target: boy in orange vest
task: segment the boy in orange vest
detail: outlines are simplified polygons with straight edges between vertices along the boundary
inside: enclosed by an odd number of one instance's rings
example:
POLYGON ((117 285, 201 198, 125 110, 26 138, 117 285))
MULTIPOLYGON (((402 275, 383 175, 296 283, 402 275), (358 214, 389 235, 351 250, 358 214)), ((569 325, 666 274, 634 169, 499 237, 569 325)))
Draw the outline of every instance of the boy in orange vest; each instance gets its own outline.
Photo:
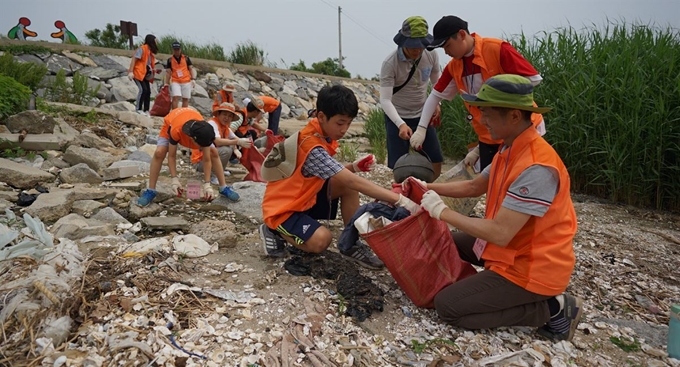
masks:
MULTIPOLYGON (((369 171, 375 161, 371 154, 345 166, 334 159, 339 140, 344 136, 358 112, 358 102, 353 92, 343 85, 325 86, 318 92, 317 117, 311 120, 298 134, 295 167, 290 177, 268 182, 262 203, 264 223, 259 228, 266 256, 280 257, 285 256, 285 242, 307 252, 321 253, 331 244, 332 234, 329 229, 319 223, 318 219, 335 219, 339 202, 343 220, 346 225, 359 207, 359 193, 405 208, 414 213, 420 207, 407 198, 377 185, 355 174, 360 171, 369 171)), ((348 249, 340 249, 342 254, 364 266, 371 268, 380 268, 384 265, 365 244, 359 242, 348 249)))
POLYGON ((194 72, 191 60, 181 52, 181 44, 178 42, 172 42, 173 55, 167 60, 166 69, 166 75, 165 86, 170 85, 170 94, 172 98, 172 109, 178 108, 180 99, 182 102, 182 107, 188 107, 189 100, 191 96, 192 89, 195 87, 194 72))
POLYGON ((461 230, 452 234, 462 259, 486 269, 477 274, 446 287, 438 293, 434 300, 437 313, 445 321, 455 326, 471 329, 483 329, 504 326, 537 326, 540 334, 556 341, 572 339, 583 310, 583 301, 579 298, 565 293, 575 262, 572 240, 577 228, 576 215, 570 195, 570 179, 567 169, 551 145, 540 136, 531 121, 531 113, 545 113, 551 108, 534 106, 532 81, 522 76, 506 74, 492 77, 483 84, 476 95, 463 94, 463 99, 471 105, 479 108, 483 124, 492 138, 504 142, 494 160, 474 180, 426 185, 429 190, 424 195, 420 205, 434 218, 442 220, 461 230), (449 209, 438 194, 451 197, 476 197, 484 194, 488 195, 485 219, 468 217, 449 209))
POLYGON ((223 88, 215 93, 213 104, 212 106, 213 110, 223 103, 226 102, 234 104, 233 93, 235 90, 234 86, 230 84, 225 84, 223 88))
MULTIPOLYGON (((425 103, 416 132, 411 136, 410 143, 415 150, 422 146, 426 131, 432 115, 437 109, 442 99, 452 100, 461 90, 467 93, 476 94, 484 82, 492 76, 500 74, 515 74, 525 76, 536 86, 543 80, 535 68, 507 42, 493 38, 483 38, 475 33, 469 34, 467 22, 456 16, 445 16, 435 24, 433 29, 434 41, 427 47, 428 51, 442 46, 445 53, 452 58, 443 71, 438 81, 432 90, 425 103)), ((467 117, 479 139, 477 147, 470 151, 465 158, 465 163, 473 167, 478 159, 481 171, 490 164, 502 141, 493 138, 481 122, 479 109, 466 103, 469 113, 467 117)), ((546 134, 541 114, 532 114, 532 122, 542 135, 546 134)))
POLYGON ((136 203, 140 206, 148 206, 157 195, 156 186, 163 160, 168 156, 168 165, 172 179, 172 188, 174 193, 181 197, 183 190, 178 177, 176 165, 177 158, 177 145, 180 144, 191 149, 200 149, 203 154, 202 160, 204 171, 204 183, 202 187, 202 196, 204 200, 212 200, 215 195, 211 185, 210 172, 214 171, 218 177, 220 189, 220 194, 233 201, 239 200, 238 194, 233 191, 226 185, 222 168, 217 151, 212 152, 210 148, 215 138, 214 128, 193 108, 178 108, 173 110, 166 116, 158 139, 157 146, 151 161, 149 182, 148 187, 142 194, 136 203))
MULTIPOLYGON (((210 148, 212 154, 218 154, 220 162, 219 169, 224 170, 232 155, 236 151, 236 146, 247 148, 251 147, 253 143, 250 138, 239 138, 234 134, 230 128, 230 124, 234 121, 238 120, 239 117, 233 104, 224 101, 222 104, 212 109, 214 117, 207 121, 213 128, 215 132, 215 140, 210 148)), ((204 172, 203 153, 201 149, 193 149, 191 155, 191 161, 194 168, 199 172, 204 172)), ((211 184, 218 184, 218 176, 213 173, 211 179, 211 184)))

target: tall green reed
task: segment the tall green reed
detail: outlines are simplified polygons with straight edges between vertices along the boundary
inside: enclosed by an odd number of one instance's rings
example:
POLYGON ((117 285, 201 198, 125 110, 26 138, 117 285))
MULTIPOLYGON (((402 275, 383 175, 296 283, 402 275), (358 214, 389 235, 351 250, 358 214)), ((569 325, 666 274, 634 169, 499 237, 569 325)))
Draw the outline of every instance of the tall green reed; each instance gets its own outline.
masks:
POLYGON ((387 140, 386 135, 384 115, 382 109, 378 108, 370 111, 370 112, 365 122, 364 130, 372 148, 372 152, 375 156, 377 162, 382 164, 386 163, 387 152, 386 143, 387 140))
POLYGON ((172 48, 171 46, 173 42, 180 42, 183 55, 210 60, 227 61, 223 47, 216 43, 209 43, 201 45, 174 35, 165 35, 157 38, 157 44, 160 53, 168 54, 172 54, 172 48))

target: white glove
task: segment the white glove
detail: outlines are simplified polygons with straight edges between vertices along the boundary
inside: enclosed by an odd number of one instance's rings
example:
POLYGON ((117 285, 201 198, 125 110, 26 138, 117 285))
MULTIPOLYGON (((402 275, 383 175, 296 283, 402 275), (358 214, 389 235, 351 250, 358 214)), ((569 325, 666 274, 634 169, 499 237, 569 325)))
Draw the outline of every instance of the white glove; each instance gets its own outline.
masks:
POLYGON ((420 209, 420 206, 408 198, 400 194, 399 199, 395 204, 397 207, 401 207, 407 209, 412 215, 420 209))
POLYGON ((128 79, 132 81, 134 78, 134 73, 132 72, 128 72, 127 77, 128 75, 128 79))
POLYGON ((463 160, 466 166, 468 166, 473 167, 479 158, 480 155, 479 150, 479 146, 477 146, 468 153, 463 160))
POLYGON ((242 155, 243 154, 239 151, 241 150, 235 149, 234 151, 234 155, 235 155, 237 159, 241 159, 242 155))
POLYGON ((238 138, 237 145, 242 146, 240 147, 248 148, 252 147, 253 142, 252 141, 250 138, 238 138))
POLYGON ((370 154, 365 156, 354 161, 352 164, 354 172, 364 172, 371 171, 375 163, 375 159, 373 154, 370 154))
POLYGON ((425 138, 427 130, 427 128, 419 126, 417 127, 415 134, 414 132, 410 139, 410 143, 411 147, 417 150, 421 150, 423 142, 425 138))
POLYGON ((428 190, 423 196, 421 202, 421 206, 429 213, 431 217, 439 220, 442 212, 447 208, 446 204, 442 200, 436 192, 432 190, 428 190))
POLYGON ((180 198, 183 192, 182 186, 180 182, 178 177, 173 177, 172 180, 172 187, 173 193, 175 193, 180 198))
POLYGON ((192 78, 191 83, 192 89, 194 89, 196 85, 195 79, 194 81, 192 78))
POLYGON ((203 195, 202 193, 202 198, 207 201, 211 201, 215 196, 215 194, 212 188, 211 183, 207 182, 203 184, 202 189, 203 195))
MULTIPOLYGON (((409 182, 410 180, 408 178, 404 180, 401 185, 404 192, 409 192, 410 188, 410 184, 409 182)), ((412 176, 409 177, 413 180, 414 180, 423 186, 427 189, 427 183, 419 179, 412 176)))

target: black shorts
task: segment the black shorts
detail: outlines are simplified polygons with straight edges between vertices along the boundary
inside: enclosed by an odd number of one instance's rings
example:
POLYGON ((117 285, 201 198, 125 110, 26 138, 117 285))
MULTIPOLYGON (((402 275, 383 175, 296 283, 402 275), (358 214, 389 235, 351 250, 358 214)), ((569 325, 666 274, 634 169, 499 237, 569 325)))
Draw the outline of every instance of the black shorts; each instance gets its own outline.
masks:
POLYGON ((275 229, 280 233, 292 237, 299 245, 308 240, 321 225, 317 220, 329 220, 336 219, 337 215, 339 199, 330 200, 330 179, 328 179, 317 194, 315 205, 309 209, 303 212, 294 212, 289 218, 275 229))

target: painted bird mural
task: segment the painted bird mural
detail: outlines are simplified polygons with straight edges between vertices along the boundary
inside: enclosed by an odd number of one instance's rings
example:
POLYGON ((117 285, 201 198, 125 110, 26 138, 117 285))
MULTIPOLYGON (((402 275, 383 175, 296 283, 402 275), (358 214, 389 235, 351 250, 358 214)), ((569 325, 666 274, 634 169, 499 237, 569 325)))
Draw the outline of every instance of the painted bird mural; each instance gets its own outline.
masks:
POLYGON ((64 22, 60 20, 54 22, 54 26, 60 30, 57 32, 51 33, 51 37, 61 39, 63 43, 77 43, 77 37, 71 32, 67 29, 64 22))
POLYGON ((25 17, 21 17, 18 24, 9 30, 7 36, 11 39, 26 40, 27 37, 37 37, 38 34, 26 28, 31 25, 31 20, 25 17))

